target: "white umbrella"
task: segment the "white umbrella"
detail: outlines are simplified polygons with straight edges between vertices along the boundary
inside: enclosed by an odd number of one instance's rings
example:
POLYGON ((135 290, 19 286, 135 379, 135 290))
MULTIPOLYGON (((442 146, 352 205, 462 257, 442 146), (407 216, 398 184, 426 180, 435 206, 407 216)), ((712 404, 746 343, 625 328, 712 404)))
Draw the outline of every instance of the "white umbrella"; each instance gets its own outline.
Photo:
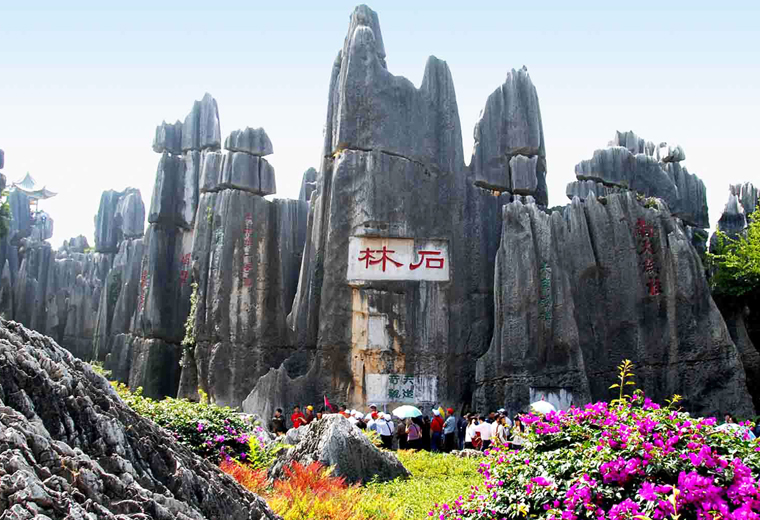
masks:
POLYGON ((421 411, 417 408, 413 406, 409 405, 403 405, 393 410, 392 413, 395 416, 401 418, 410 418, 419 417, 423 415, 421 411))
POLYGON ((718 431, 730 432, 732 433, 739 434, 743 437, 748 434, 750 440, 754 440, 755 436, 753 432, 748 428, 739 424, 735 423, 724 423, 715 428, 718 431))
POLYGON ((530 404, 530 409, 535 412, 544 414, 548 414, 550 412, 556 412, 556 408, 550 403, 544 400, 541 400, 530 404))

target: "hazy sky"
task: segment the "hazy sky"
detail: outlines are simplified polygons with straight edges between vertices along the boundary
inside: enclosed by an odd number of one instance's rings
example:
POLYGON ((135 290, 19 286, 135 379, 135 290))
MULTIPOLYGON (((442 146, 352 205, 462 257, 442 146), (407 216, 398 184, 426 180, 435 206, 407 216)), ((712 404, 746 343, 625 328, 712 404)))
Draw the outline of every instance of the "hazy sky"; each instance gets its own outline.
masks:
MULTIPOLYGON (((159 157, 150 148, 156 124, 183 118, 206 91, 218 100, 223 137, 238 128, 264 126, 276 150, 269 158, 276 170, 279 197, 297 197, 303 170, 318 166, 331 66, 345 36, 354 2, 156 1, 107 2, 45 2, 0 0, 0 147, 6 151, 5 174, 13 181, 28 172, 60 195, 42 205, 55 219, 54 247, 69 237, 84 233, 92 245, 93 222, 102 190, 138 187, 148 207, 159 157)), ((574 165, 606 145, 616 130, 633 130, 648 141, 682 144, 687 154, 686 167, 706 182, 713 227, 726 201, 728 183, 760 180, 757 156, 760 140, 760 1, 604 2, 428 2, 408 1, 369 4, 379 15, 390 71, 420 85, 426 58, 432 54, 448 62, 454 78, 468 161, 472 146, 472 129, 488 95, 503 82, 509 69, 526 65, 538 91, 545 131, 550 205, 566 204, 565 185, 574 178, 574 165)))

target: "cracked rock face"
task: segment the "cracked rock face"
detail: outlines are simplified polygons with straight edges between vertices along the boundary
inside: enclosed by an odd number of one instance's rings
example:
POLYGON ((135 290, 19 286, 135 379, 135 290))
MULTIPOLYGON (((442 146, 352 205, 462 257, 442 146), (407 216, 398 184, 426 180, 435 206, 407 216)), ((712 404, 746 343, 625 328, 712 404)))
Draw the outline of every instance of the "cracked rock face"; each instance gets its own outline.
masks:
POLYGON ((96 374, 88 364, 75 358, 49 338, 3 319, 0 323, 0 518, 29 519, 33 518, 106 520, 191 519, 278 519, 259 497, 245 490, 214 465, 197 457, 152 421, 139 416, 124 404, 104 378, 96 374))
POLYGON ((127 188, 124 192, 119 192, 112 190, 104 191, 101 197, 100 206, 95 219, 95 251, 102 253, 116 253, 122 240, 126 238, 135 238, 143 235, 145 222, 145 208, 139 189, 127 188))
POLYGON ((180 396, 194 396, 199 384, 217 404, 239 407, 258 379, 272 367, 279 365, 294 352, 286 320, 295 295, 306 232, 308 204, 302 201, 277 199, 270 201, 256 194, 234 188, 202 194, 199 214, 204 215, 196 225, 192 256, 198 288, 198 301, 195 320, 196 346, 192 363, 184 367, 180 396))
POLYGON ((525 67, 508 73, 506 81, 490 95, 474 131, 475 144, 471 164, 474 181, 477 185, 500 191, 519 190, 514 193, 534 196, 540 205, 548 205, 548 195, 546 187, 546 155, 540 109, 536 90, 525 67))
POLYGON ((751 415, 753 411, 740 355, 711 296, 701 262, 682 226, 670 215, 666 205, 658 203, 656 209, 645 209, 631 192, 608 195, 604 204, 591 195, 583 204, 577 198, 562 211, 545 214, 534 204, 511 203, 504 207, 503 228, 496 269, 496 321, 493 340, 487 353, 477 362, 477 409, 494 409, 503 406, 517 413, 542 395, 561 406, 610 399, 609 383, 616 378, 618 363, 630 358, 636 367, 636 385, 657 402, 676 394, 684 396, 684 407, 698 415, 716 415, 728 409, 751 415))
POLYGON ((672 214, 692 226, 698 228, 709 228, 709 220, 705 185, 697 176, 689 173, 681 163, 685 158, 685 154, 681 146, 671 147, 662 142, 658 147, 630 132, 618 132, 606 149, 596 150, 591 159, 583 161, 576 165, 575 172, 578 180, 568 184, 566 192, 569 198, 577 195, 583 200, 589 192, 594 191, 596 196, 605 195, 599 185, 607 189, 615 188, 637 192, 649 197, 656 197, 664 200, 668 205, 672 214), (598 184, 593 191, 589 182, 598 184))
POLYGON ((420 403, 436 401, 460 406, 473 392, 474 358, 486 351, 492 331, 493 269, 500 225, 499 206, 512 197, 475 187, 463 159, 461 133, 453 82, 446 62, 430 57, 420 89, 387 71, 377 15, 362 5, 352 15, 345 43, 335 62, 330 84, 323 161, 314 191, 300 198, 309 200, 310 209, 303 265, 290 321, 296 350, 284 363, 276 382, 270 373, 260 380, 247 402, 255 411, 291 404, 284 401, 322 393, 357 405, 376 398, 391 403, 405 399, 420 403), (397 245, 410 253, 403 261, 388 265, 396 279, 364 278, 348 272, 358 266, 356 244, 365 243, 381 248, 383 239, 392 251, 397 245), (409 375, 405 398, 400 389, 389 393, 387 382, 399 375, 409 375), (441 264, 423 262, 412 268, 429 245, 429 254, 447 255, 441 264), (279 382, 288 381, 288 393, 281 393, 279 382), (412 398, 408 393, 414 384, 418 390, 412 398))

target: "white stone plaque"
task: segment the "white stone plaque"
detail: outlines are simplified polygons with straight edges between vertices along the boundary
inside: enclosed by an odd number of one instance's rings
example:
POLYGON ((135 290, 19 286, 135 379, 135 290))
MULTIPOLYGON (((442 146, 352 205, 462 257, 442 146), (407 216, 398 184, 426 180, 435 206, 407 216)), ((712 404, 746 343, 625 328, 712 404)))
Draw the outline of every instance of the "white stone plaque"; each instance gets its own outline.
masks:
POLYGON ((367 403, 381 404, 394 403, 437 403, 437 376, 429 376, 394 374, 368 374, 365 377, 367 403))
POLYGON ((389 280, 408 281, 449 281, 450 266, 448 244, 445 240, 398 238, 349 237, 347 280, 353 281, 389 280))

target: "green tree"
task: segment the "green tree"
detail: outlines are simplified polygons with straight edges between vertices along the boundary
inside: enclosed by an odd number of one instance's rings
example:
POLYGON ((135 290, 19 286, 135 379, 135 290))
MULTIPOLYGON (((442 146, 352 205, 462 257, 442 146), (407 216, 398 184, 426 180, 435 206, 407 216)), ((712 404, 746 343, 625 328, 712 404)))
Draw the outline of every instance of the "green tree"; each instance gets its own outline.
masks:
POLYGON ((712 272, 711 285, 714 292, 718 294, 733 296, 747 296, 751 293, 760 290, 760 207, 754 213, 749 216, 749 225, 745 232, 732 239, 723 232, 717 231, 717 246, 714 253, 707 253, 708 264, 712 272))
POLYGON ((8 190, 4 190, 0 196, 0 239, 5 238, 10 230, 12 216, 10 208, 8 201, 8 190))

